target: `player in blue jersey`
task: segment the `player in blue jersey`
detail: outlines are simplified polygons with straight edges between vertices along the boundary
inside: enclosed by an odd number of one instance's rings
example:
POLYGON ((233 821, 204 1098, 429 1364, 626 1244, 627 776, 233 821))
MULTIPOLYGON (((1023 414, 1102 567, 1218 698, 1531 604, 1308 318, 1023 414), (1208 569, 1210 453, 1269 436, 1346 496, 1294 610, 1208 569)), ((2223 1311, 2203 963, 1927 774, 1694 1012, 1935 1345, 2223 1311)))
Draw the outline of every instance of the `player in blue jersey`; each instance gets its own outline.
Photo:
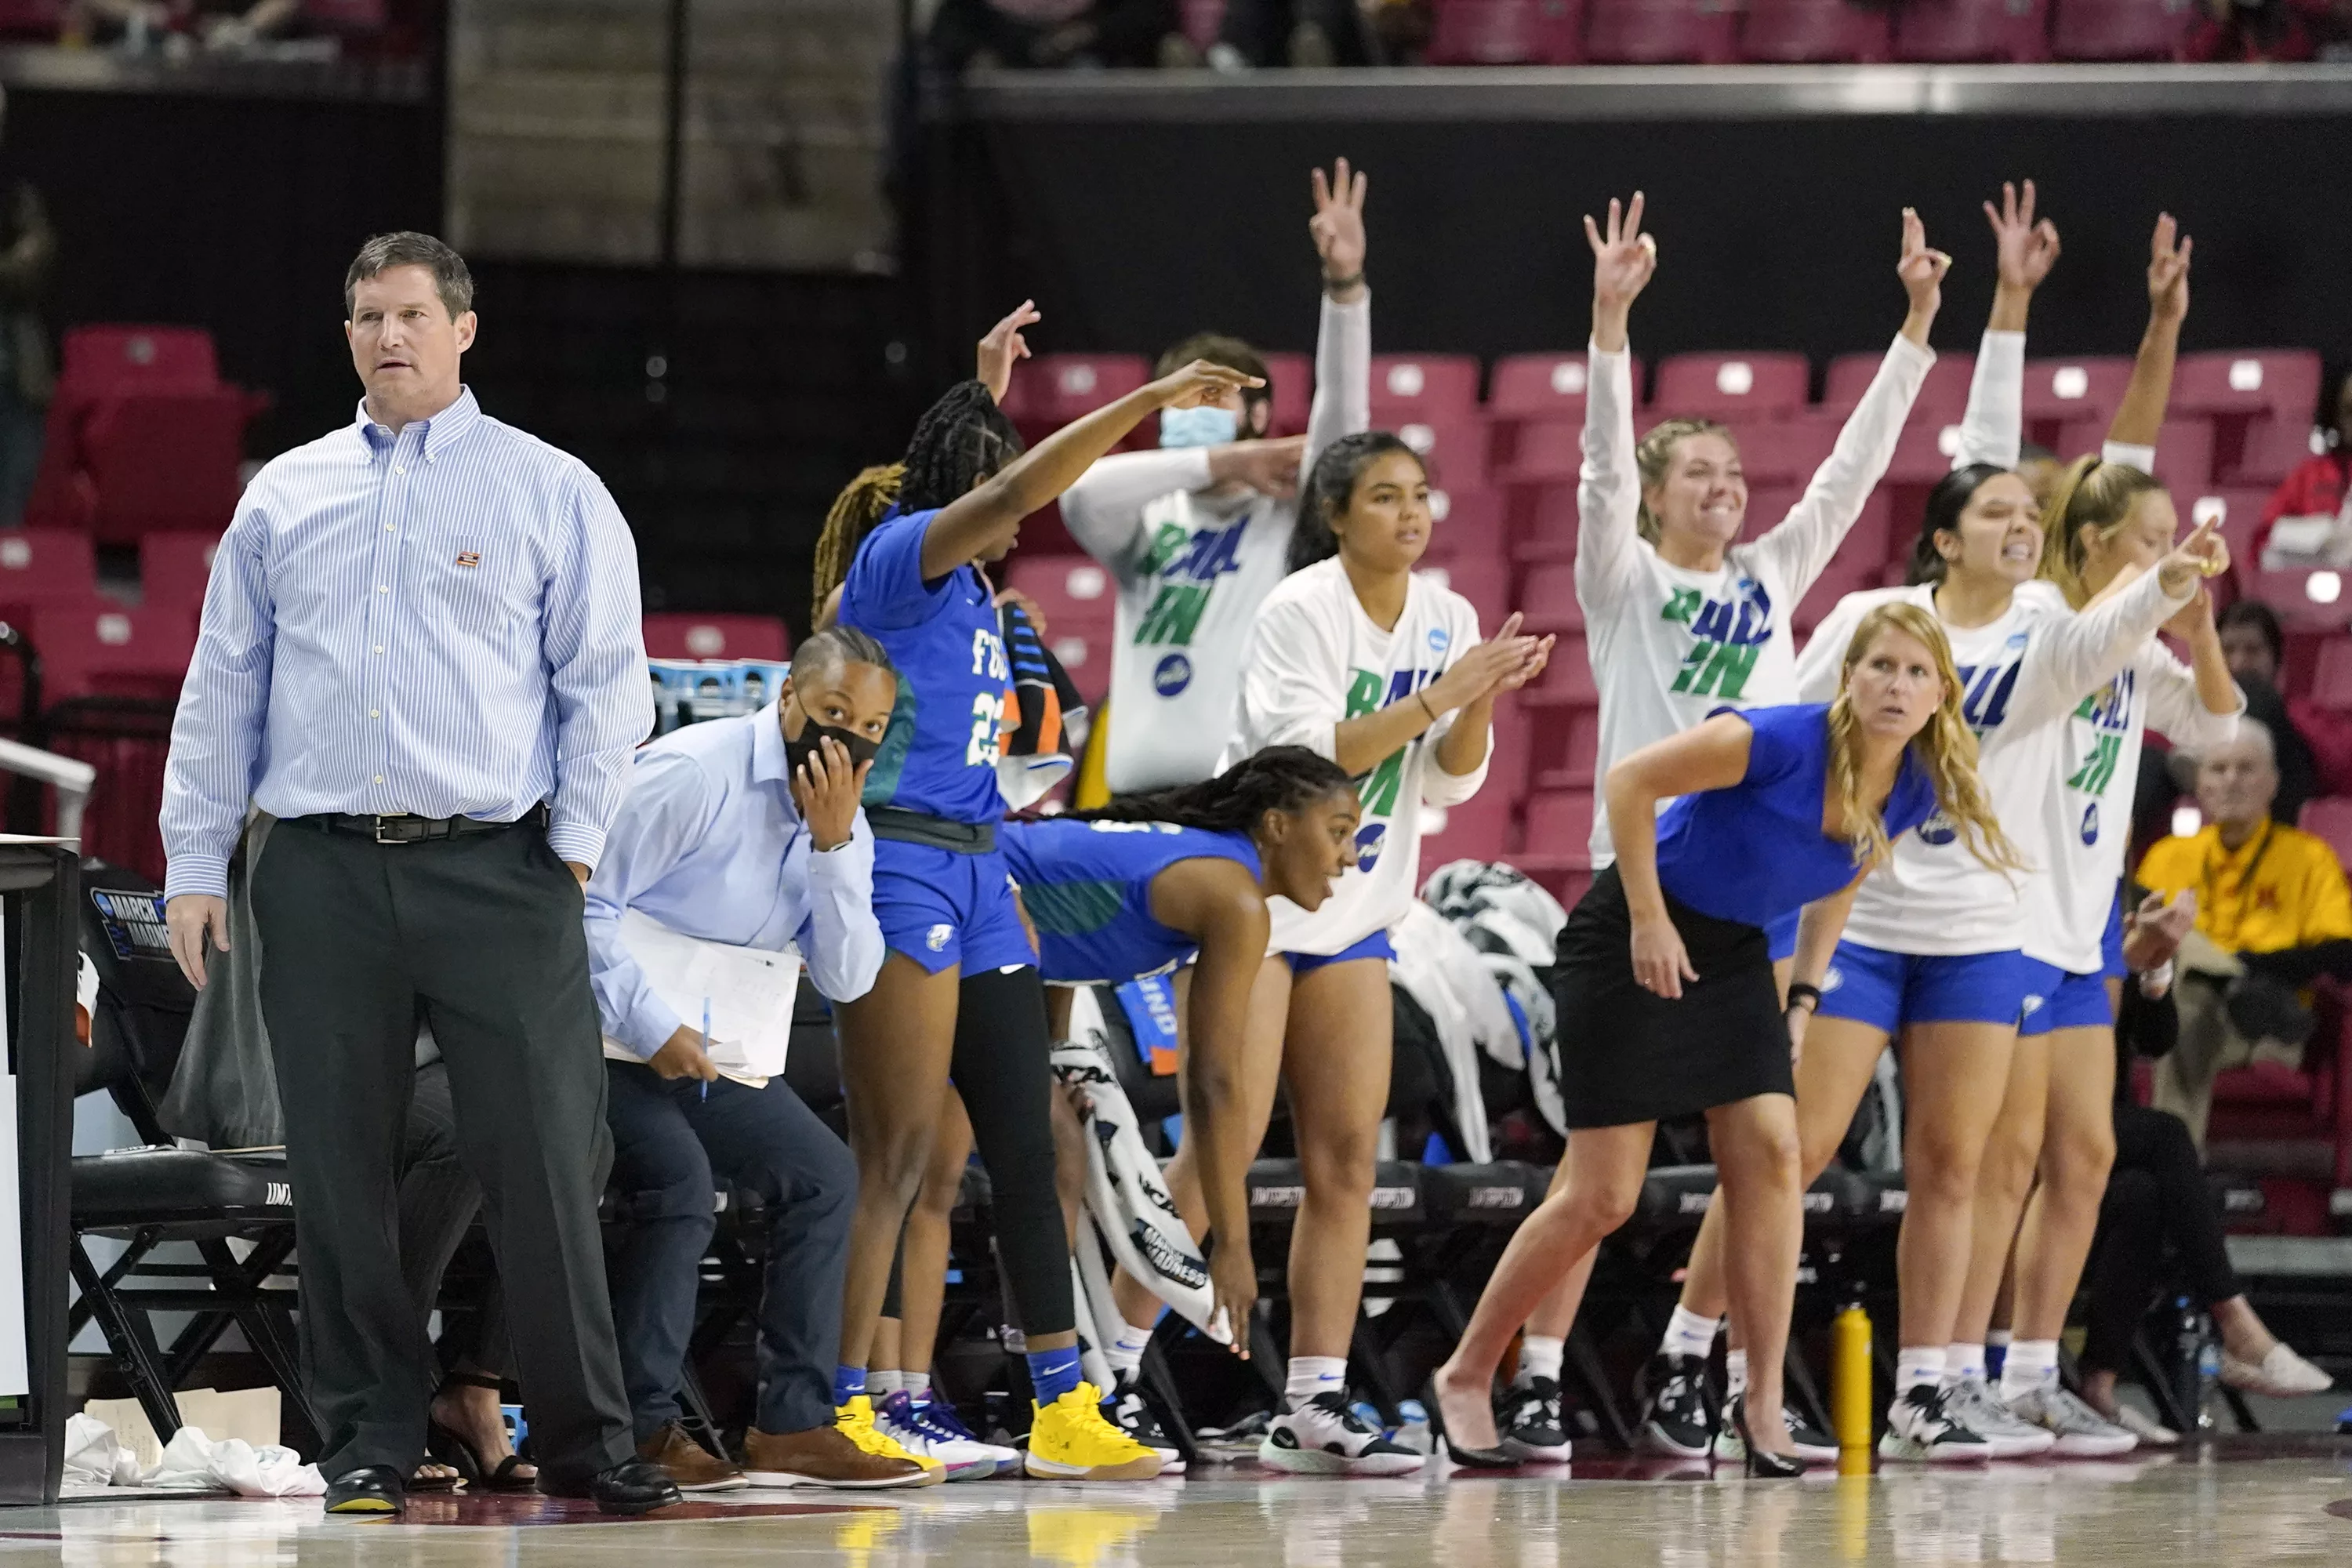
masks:
POLYGON ((992 1176, 1000 1251, 1025 1338, 1038 1406, 1025 1464, 1030 1475, 1067 1479, 1138 1479, 1158 1473, 1159 1458, 1102 1420, 1096 1393, 1079 1381, 1066 1244, 1055 1187, 1045 1001, 994 829, 1005 811, 995 772, 1012 678, 990 589, 973 563, 1003 558, 1024 518, 1051 500, 1148 416, 1255 384, 1227 367, 1194 363, 1077 420, 1026 453, 985 385, 974 381, 952 388, 917 425, 894 506, 878 517, 850 495, 828 520, 819 566, 840 570, 839 623, 876 637, 902 676, 889 733, 868 777, 865 808, 877 839, 875 910, 890 952, 873 990, 839 1011, 852 1145, 862 1183, 846 1282, 836 1403, 854 1429, 871 1419, 863 1374, 900 1227, 930 1153, 951 1076, 992 1176))

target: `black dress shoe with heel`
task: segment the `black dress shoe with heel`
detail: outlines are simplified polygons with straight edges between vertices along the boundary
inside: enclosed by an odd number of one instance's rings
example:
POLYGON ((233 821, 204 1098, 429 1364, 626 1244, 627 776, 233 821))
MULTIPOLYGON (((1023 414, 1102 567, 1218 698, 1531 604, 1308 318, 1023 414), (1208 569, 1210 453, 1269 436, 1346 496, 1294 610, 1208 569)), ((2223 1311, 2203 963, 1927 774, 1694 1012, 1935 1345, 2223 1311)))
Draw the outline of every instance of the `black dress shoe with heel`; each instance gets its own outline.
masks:
POLYGON ((398 1515, 404 1510, 405 1485, 400 1471, 392 1466, 376 1465, 354 1468, 331 1479, 323 1498, 326 1513, 358 1517, 398 1515))
POLYGON ((1477 1448, 1458 1446, 1445 1430, 1441 1404, 1433 1379, 1423 1384, 1423 1400, 1436 1436, 1444 1440, 1445 1453, 1457 1468, 1474 1469, 1518 1469, 1525 1461, 1502 1447, 1477 1448))
POLYGON ((1790 1479, 1801 1476, 1807 1468, 1805 1462, 1792 1455, 1762 1450, 1755 1443, 1748 1429, 1744 1394, 1731 1403, 1731 1421, 1745 1447, 1744 1474, 1750 1479, 1790 1479))
POLYGON ((683 1494, 665 1470, 643 1458, 633 1457, 624 1462, 576 1481, 553 1479, 542 1469, 536 1489, 544 1495, 570 1498, 592 1498, 601 1512, 621 1516, 636 1516, 684 1501, 683 1494))

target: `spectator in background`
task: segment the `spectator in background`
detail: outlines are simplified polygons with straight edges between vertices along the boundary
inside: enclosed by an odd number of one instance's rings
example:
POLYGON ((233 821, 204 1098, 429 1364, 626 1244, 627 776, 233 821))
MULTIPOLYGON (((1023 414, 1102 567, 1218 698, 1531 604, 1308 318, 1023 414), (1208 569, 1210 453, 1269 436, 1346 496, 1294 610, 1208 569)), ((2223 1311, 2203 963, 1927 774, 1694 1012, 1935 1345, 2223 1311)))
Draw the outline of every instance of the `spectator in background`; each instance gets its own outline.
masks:
MULTIPOLYGON (((0 528, 19 525, 42 454, 46 407, 54 385, 54 369, 43 310, 55 261, 56 241, 43 200, 34 186, 20 181, 7 193, 5 212, 0 212, 0 528)), ((0 95, 0 123, 5 121, 5 95, 0 95)))
POLYGON ((2352 979, 2352 894, 2335 852, 2326 841, 2272 817, 2279 779, 2271 731, 2249 716, 2233 740, 2207 749, 2199 767, 2197 794, 2207 825, 2194 837, 2162 839, 2144 858, 2137 879, 2168 901, 2185 891, 2197 895, 2196 923, 2179 951, 2179 1043, 2158 1066, 2152 1104, 2179 1117, 2202 1152, 2215 1075, 2246 1064, 2297 1068, 2314 1024, 2304 987, 2322 974, 2352 979))
POLYGON ((2055 451, 2038 443, 2024 441, 2019 447, 2019 459, 2013 470, 2028 485, 2038 505, 2046 506, 2065 466, 2055 451))
POLYGON ((1229 0, 1216 42, 1209 50, 1208 64, 1222 71, 1240 71, 1256 68, 1322 68, 1369 64, 1363 26, 1359 20, 1354 0, 1229 0))
POLYGON ((973 66, 1021 68, 1147 68, 1164 63, 1192 63, 1197 58, 1183 37, 1174 0, 942 0, 930 26, 929 43, 936 60, 955 74, 973 66))
POLYGON ((2352 374, 2347 374, 2323 401, 2319 422, 2326 429, 2326 450, 2304 459, 2280 484, 2266 505, 2253 547, 2258 563, 2269 546, 2274 525, 2284 519, 2316 518, 2336 522, 2340 519, 2352 473, 2352 374))
MULTIPOLYGON (((2222 611, 2217 620, 2217 631, 2231 671, 2247 700, 2246 715, 2266 725, 2274 745, 2279 784, 2272 812, 2279 821, 2295 823, 2306 800, 2330 792, 2323 786, 2315 743, 2305 722, 2318 712, 2299 702, 2291 707, 2280 693, 2280 678, 2284 658, 2284 638, 2280 622, 2270 606, 2257 600, 2240 600, 2222 611)), ((2197 759, 2187 752, 2174 752, 2174 778, 2185 791, 2196 788, 2197 759)), ((2345 735, 2339 746, 2352 762, 2352 734, 2345 735)))
POLYGON ((2329 0, 2203 0, 2202 14, 2195 19, 2182 46, 2182 58, 2193 62, 2304 62, 2315 58, 2321 43, 2338 30, 2329 0))

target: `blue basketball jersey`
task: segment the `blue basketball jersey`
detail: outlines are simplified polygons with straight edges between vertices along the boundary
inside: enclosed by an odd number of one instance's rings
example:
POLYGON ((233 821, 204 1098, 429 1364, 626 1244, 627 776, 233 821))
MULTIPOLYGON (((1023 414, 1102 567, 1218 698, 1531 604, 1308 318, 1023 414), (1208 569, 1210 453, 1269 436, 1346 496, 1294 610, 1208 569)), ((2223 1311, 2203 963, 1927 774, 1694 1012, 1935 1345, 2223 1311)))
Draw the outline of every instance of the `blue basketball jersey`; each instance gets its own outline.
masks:
POLYGON ((1117 983, 1169 970, 1190 958, 1197 945, 1192 937, 1167 927, 1150 913, 1150 882, 1161 870, 1181 860, 1203 858, 1232 859, 1257 877, 1262 865, 1247 837, 1161 824, 1048 819, 1007 823, 999 829, 999 842, 1036 931, 1042 977, 1054 983, 1117 983))
POLYGON ((988 584, 967 563, 936 581, 925 582, 920 563, 923 540, 936 510, 890 516, 863 540, 843 586, 839 624, 865 631, 879 640, 898 668, 898 685, 893 716, 863 795, 866 806, 896 806, 964 824, 993 823, 1005 813, 996 772, 1011 682, 1009 664, 988 584))

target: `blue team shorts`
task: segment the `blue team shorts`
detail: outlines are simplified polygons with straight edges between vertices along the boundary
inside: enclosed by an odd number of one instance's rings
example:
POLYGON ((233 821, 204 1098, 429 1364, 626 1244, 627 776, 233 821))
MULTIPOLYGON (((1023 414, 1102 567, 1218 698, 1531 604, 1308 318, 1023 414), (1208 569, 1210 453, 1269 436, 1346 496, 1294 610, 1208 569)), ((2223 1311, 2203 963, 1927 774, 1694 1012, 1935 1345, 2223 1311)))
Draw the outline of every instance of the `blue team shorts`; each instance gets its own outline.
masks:
POLYGON ((1765 929, 1768 940, 1768 956, 1772 963, 1777 963, 1791 958, 1795 951, 1801 910, 1792 912, 1771 922, 1765 929))
POLYGON ((1294 952, 1282 955, 1289 962, 1295 979, 1322 967, 1352 960, 1376 957, 1392 961, 1396 955, 1386 931, 1379 931, 1334 954, 1323 955, 1294 952))
POLYGON ((2021 1037, 2037 1037, 2059 1029, 2097 1026, 2112 1027, 2114 1017, 2104 973, 2072 973, 2053 965, 2028 959, 2032 977, 2019 1030, 2021 1037))
POLYGON ((932 974, 957 964, 966 975, 1037 963, 1038 959, 1021 921, 1006 859, 1001 852, 967 854, 923 844, 880 838, 876 839, 873 909, 888 948, 909 957, 932 974))
POLYGON ((2127 978, 2129 972, 2123 953, 2122 889, 2119 885, 2116 898, 2102 939, 2102 976, 2120 980, 2127 978))
POLYGON ((1962 955, 1923 955, 1895 952, 1841 940, 1823 979, 1817 1016, 1858 1021, 1894 1035, 1905 1025, 1948 1022, 2016 1023, 2029 988, 2028 961, 2016 950, 1962 955))

